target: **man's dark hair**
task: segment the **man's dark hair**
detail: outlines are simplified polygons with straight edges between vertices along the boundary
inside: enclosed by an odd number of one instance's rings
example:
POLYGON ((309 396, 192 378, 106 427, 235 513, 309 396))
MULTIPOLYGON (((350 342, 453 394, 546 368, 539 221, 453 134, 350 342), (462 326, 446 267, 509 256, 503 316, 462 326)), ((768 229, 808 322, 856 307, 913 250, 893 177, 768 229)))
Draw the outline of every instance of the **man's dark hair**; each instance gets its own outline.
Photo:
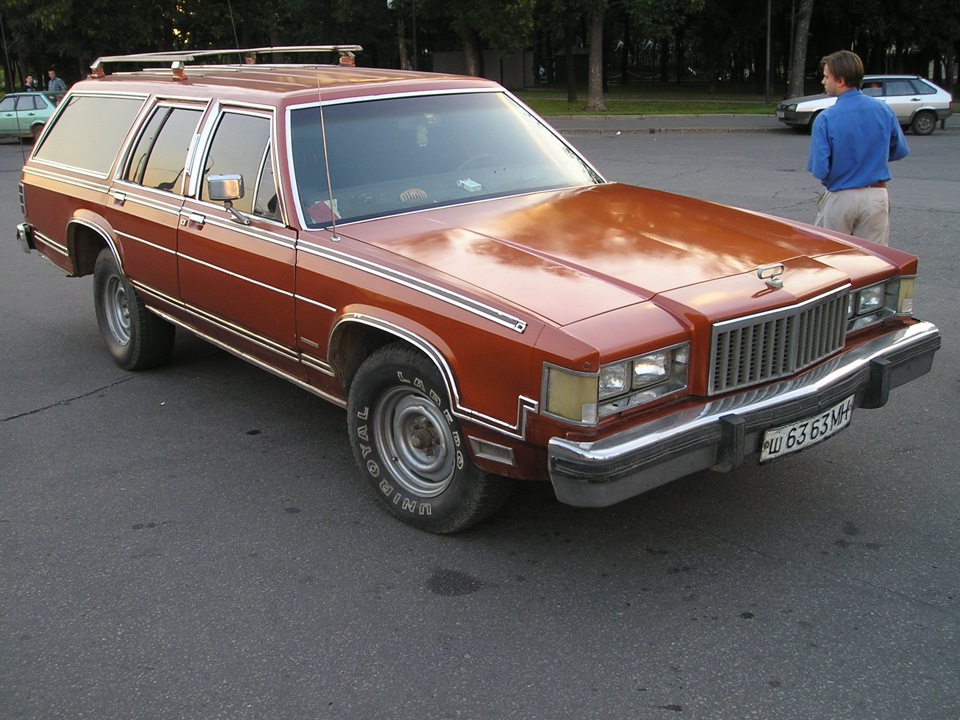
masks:
POLYGON ((864 74, 864 70, 862 62, 858 55, 848 50, 842 50, 830 54, 822 58, 820 62, 821 71, 824 67, 829 68, 832 76, 837 80, 843 78, 847 87, 860 89, 864 74))

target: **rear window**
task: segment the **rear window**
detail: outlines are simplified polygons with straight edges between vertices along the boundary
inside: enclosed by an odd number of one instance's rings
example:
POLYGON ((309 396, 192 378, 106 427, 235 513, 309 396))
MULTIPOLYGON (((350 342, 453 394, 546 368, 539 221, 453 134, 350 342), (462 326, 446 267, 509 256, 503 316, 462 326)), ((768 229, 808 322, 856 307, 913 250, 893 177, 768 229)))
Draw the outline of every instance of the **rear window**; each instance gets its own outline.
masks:
POLYGON ((144 104, 145 98, 86 95, 75 95, 66 100, 40 147, 33 153, 36 159, 83 170, 106 177, 118 154, 121 145, 134 119, 144 104))

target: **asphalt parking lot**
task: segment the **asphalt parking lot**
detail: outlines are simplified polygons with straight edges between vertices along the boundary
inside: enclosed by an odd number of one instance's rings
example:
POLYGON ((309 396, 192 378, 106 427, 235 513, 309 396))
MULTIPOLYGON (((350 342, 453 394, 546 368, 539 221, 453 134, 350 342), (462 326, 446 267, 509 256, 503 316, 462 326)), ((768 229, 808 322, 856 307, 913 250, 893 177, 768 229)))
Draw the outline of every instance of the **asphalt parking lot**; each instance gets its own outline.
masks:
MULTIPOLYGON (((916 312, 939 325, 945 341, 931 374, 894 392, 887 408, 855 413, 851 427, 822 446, 762 468, 750 466, 728 475, 700 473, 603 511, 560 506, 546 486, 524 485, 494 520, 458 537, 436 537, 405 527, 379 510, 353 465, 342 411, 195 338, 181 334, 169 366, 133 375, 113 366, 97 332, 89 278, 66 279, 40 256, 22 254, 15 237, 20 146, 0 142, 0 338, 0 468, 0 718, 271 718, 463 718, 783 720, 950 720, 960 717, 960 498, 957 433, 960 380, 956 307, 960 301, 960 126, 925 137, 907 136, 913 154, 892 167, 893 244, 921 256, 916 312)), ((807 138, 776 126, 755 131, 573 131, 568 136, 607 177, 798 219, 812 220, 817 187, 804 170, 807 138)))

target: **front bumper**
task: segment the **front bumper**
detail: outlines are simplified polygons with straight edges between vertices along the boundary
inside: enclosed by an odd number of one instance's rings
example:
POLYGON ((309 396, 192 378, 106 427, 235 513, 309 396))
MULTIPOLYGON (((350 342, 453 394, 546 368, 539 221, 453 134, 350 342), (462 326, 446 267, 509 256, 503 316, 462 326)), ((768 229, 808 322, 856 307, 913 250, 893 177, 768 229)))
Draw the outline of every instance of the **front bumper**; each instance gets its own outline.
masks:
POLYGON ((779 121, 791 127, 806 127, 810 125, 815 114, 812 112, 807 112, 789 111, 778 108, 776 111, 776 116, 779 121))
POLYGON ((942 342, 937 327, 929 322, 919 322, 875 339, 839 355, 800 376, 706 402, 593 442, 578 442, 552 437, 548 447, 549 474, 558 500, 567 504, 584 507, 603 507, 622 501, 671 481, 705 469, 728 471, 739 467, 748 456, 758 455, 765 430, 819 414, 847 397, 854 396, 854 407, 877 408, 885 404, 890 390, 927 373, 942 342))

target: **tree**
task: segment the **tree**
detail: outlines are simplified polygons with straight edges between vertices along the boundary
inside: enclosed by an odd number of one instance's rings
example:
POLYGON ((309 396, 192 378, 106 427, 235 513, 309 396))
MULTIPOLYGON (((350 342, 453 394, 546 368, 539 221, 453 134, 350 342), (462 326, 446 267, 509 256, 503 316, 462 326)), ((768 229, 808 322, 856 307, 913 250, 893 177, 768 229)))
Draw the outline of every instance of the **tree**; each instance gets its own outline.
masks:
POLYGON ((804 95, 804 83, 808 41, 811 21, 813 10, 814 0, 800 0, 800 6, 797 13, 792 54, 790 68, 790 77, 788 83, 787 98, 798 97, 804 95))
POLYGON ((604 54, 603 50, 604 36, 604 24, 607 5, 607 0, 596 0, 590 15, 590 25, 587 110, 596 111, 606 111, 603 90, 604 54))

